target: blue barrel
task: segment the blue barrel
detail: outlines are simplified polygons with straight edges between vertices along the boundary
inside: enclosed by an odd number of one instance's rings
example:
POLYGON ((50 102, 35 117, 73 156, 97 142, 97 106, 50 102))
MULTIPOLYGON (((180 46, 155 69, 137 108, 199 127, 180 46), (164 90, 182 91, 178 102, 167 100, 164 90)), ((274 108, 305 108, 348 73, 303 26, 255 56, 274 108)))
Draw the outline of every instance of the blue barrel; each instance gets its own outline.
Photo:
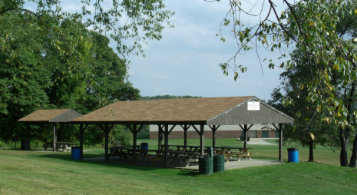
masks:
POLYGON ((298 148, 290 148, 286 149, 288 150, 288 162, 299 162, 298 153, 298 148))
POLYGON ((21 150, 29 150, 28 147, 28 140, 21 140, 21 150))
MULTIPOLYGON (((148 150, 148 143, 141 143, 141 149, 144 150, 148 150)), ((146 152, 142 152, 142 156, 144 156, 146 152)))
POLYGON ((80 154, 81 148, 79 147, 71 147, 71 158, 75 160, 80 160, 80 154))
POLYGON ((141 143, 141 149, 144 150, 148 150, 148 143, 141 143))

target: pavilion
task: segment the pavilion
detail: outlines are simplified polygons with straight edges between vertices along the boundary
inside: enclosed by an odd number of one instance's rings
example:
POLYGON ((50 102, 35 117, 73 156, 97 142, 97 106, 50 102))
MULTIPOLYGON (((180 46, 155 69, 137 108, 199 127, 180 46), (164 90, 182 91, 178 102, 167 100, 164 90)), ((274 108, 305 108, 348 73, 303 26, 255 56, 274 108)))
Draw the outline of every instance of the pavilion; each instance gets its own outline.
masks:
MULTIPOLYGON (((283 124, 293 123, 294 119, 253 96, 244 96, 241 97, 194 98, 180 99, 145 100, 139 101, 120 101, 113 103, 87 114, 71 120, 72 124, 80 124, 80 136, 81 158, 83 160, 83 135, 84 131, 89 124, 94 124, 100 127, 105 133, 105 161, 108 161, 108 135, 115 124, 122 124, 127 126, 133 134, 133 163, 135 165, 137 140, 137 134, 141 129, 144 124, 153 124, 158 125, 159 129, 158 133, 159 137, 158 142, 160 146, 163 139, 165 144, 165 151, 164 166, 168 167, 168 137, 174 126, 179 125, 184 129, 184 145, 187 145, 187 130, 191 125, 200 136, 200 153, 204 154, 204 138, 205 132, 203 127, 208 124, 211 129, 213 141, 212 145, 215 146, 215 134, 220 125, 239 125, 245 133, 245 141, 247 138, 247 132, 253 124, 269 123, 273 125, 279 133, 279 161, 282 161, 282 145, 283 133, 282 128, 283 124), (173 126, 169 130, 169 124, 173 126), (87 126, 83 127, 84 123, 87 126)), ((246 147, 246 141, 243 146, 246 147)))
POLYGON ((31 129, 30 125, 37 125, 52 124, 53 126, 53 151, 55 151, 57 139, 57 125, 60 123, 70 123, 70 121, 78 117, 82 116, 82 115, 75 111, 70 109, 54 109, 50 110, 38 110, 18 120, 18 122, 26 123, 28 132, 27 131, 28 137, 28 150, 30 150, 30 139, 31 129))

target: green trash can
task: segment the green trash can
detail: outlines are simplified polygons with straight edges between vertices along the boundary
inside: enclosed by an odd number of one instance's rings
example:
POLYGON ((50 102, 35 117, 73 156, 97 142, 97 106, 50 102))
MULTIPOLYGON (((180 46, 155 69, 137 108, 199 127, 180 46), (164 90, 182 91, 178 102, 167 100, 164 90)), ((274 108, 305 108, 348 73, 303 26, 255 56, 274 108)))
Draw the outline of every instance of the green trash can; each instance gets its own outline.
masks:
POLYGON ((212 156, 206 155, 204 155, 199 158, 199 173, 205 175, 211 175, 213 172, 213 161, 211 157, 212 156))
POLYGON ((224 164, 225 162, 224 155, 222 154, 218 155, 214 155, 213 160, 213 172, 215 173, 220 172, 224 172, 224 164))

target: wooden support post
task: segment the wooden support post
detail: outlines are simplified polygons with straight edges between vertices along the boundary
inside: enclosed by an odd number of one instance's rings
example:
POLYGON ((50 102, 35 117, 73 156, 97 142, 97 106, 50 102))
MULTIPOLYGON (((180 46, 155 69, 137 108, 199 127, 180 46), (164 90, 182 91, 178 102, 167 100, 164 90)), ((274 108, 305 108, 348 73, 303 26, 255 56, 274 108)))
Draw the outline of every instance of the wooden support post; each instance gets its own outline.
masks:
POLYGON ((53 126, 53 152, 57 151, 56 150, 56 123, 54 123, 53 126))
POLYGON ((136 154, 137 138, 137 125, 135 124, 133 124, 133 132, 132 130, 133 134, 133 164, 136 164, 136 154))
POLYGON ((162 144, 163 135, 162 137, 163 133, 163 132, 161 124, 158 124, 158 150, 161 150, 162 148, 161 146, 162 144))
POLYGON ((212 130, 212 143, 213 149, 215 146, 215 136, 216 132, 217 128, 216 130, 216 125, 213 125, 213 128, 211 128, 212 130))
POLYGON ((247 130, 248 132, 247 128, 247 124, 244 124, 244 130, 243 128, 244 136, 244 148, 247 148, 247 130))
POLYGON ((84 134, 83 124, 80 124, 80 160, 83 160, 83 132, 84 134))
POLYGON ((282 161, 282 150, 283 136, 283 124, 279 123, 279 161, 282 161))
POLYGON ((164 162, 164 166, 167 167, 168 167, 168 136, 169 132, 168 128, 168 124, 166 124, 164 125, 165 131, 164 129, 165 142, 165 146, 164 151, 165 149, 164 162))
POLYGON ((30 124, 28 124, 27 127, 28 139, 28 143, 27 141, 28 145, 28 150, 30 150, 30 132, 31 128, 30 130, 30 124))
POLYGON ((212 145, 214 149, 215 145, 215 141, 216 139, 215 135, 217 130, 220 126, 221 125, 211 125, 213 126, 209 125, 210 129, 211 127, 212 133, 212 145))
POLYGON ((184 124, 186 125, 181 125, 182 129, 183 127, 184 133, 184 147, 186 150, 187 146, 187 132, 191 125, 188 125, 184 124))
POLYGON ((109 131, 108 124, 105 124, 105 130, 104 128, 105 138, 105 162, 108 162, 109 161, 108 150, 108 137, 109 131))
POLYGON ((188 129, 186 124, 184 130, 184 144, 186 150, 187 144, 187 133, 188 129))
POLYGON ((200 124, 200 154, 203 155, 204 153, 204 125, 202 124, 200 124))

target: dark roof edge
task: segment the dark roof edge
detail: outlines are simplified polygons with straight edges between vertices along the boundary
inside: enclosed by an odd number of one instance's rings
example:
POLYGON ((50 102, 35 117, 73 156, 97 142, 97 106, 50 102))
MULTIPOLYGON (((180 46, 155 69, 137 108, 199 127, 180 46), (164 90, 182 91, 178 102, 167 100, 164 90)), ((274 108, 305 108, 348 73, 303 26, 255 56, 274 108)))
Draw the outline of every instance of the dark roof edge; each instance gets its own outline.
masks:
POLYGON ((71 121, 71 124, 152 124, 150 125, 165 124, 177 125, 184 124, 192 124, 196 125, 201 124, 207 125, 206 121, 71 121))

